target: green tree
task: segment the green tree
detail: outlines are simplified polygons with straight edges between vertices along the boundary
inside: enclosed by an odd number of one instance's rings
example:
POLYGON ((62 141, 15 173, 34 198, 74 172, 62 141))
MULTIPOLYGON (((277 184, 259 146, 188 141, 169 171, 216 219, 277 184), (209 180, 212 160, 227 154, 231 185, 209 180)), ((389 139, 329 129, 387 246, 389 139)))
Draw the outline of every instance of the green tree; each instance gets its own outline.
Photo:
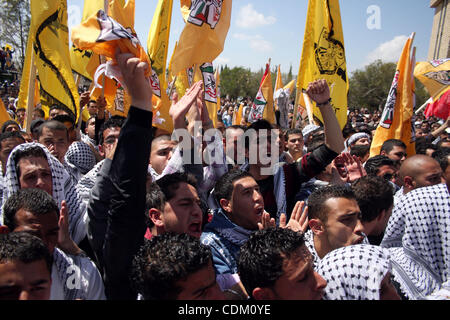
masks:
MULTIPOLYGON (((349 108, 357 108, 366 107, 370 110, 382 110, 385 104, 396 70, 396 63, 384 63, 380 60, 377 60, 364 68, 364 70, 357 70, 353 72, 349 80, 349 87, 348 104, 349 108)), ((416 107, 420 106, 427 100, 429 96, 420 82, 416 80, 415 82, 416 90, 416 107)))
POLYGON ((0 41, 2 46, 8 43, 12 45, 16 56, 18 55, 20 63, 19 70, 22 70, 25 57, 25 52, 31 19, 29 0, 0 0, 0 41))

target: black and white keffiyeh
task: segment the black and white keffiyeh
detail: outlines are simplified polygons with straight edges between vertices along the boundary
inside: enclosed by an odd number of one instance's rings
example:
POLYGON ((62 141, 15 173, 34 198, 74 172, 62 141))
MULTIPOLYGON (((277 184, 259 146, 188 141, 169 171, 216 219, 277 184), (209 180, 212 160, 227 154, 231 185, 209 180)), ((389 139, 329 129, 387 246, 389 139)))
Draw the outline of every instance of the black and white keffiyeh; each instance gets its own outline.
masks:
POLYGON ((12 150, 6 168, 6 174, 4 179, 5 185, 3 197, 2 207, 8 197, 9 197, 20 189, 20 186, 16 170, 15 156, 17 152, 25 151, 31 148, 40 147, 45 153, 52 173, 53 195, 52 195, 58 206, 60 208, 62 200, 66 201, 69 211, 69 229, 72 240, 78 243, 86 236, 86 206, 83 205, 68 173, 63 166, 48 150, 44 145, 34 142, 19 145, 12 150))
POLYGON ((98 174, 100 171, 102 167, 105 160, 101 160, 103 161, 98 162, 90 171, 81 178, 76 186, 77 191, 80 196, 81 199, 84 204, 87 205, 89 201, 90 193, 95 184, 98 174))
POLYGON ((79 141, 74 141, 69 147, 65 155, 65 161, 70 165, 78 169, 81 173, 83 175, 87 173, 94 167, 96 163, 95 156, 90 147, 86 143, 79 141))
POLYGON ((399 202, 394 209, 386 230, 381 246, 390 248, 393 264, 393 271, 394 279, 399 283, 402 290, 409 299, 423 299, 440 290, 449 283, 450 263, 450 195, 446 184, 433 185, 435 186, 419 188, 412 191, 401 197, 399 202))
POLYGON ((327 282, 324 298, 326 300, 380 300, 380 288, 382 280, 391 269, 389 250, 380 247, 367 244, 359 244, 340 248, 332 251, 325 256, 320 262, 317 271, 327 282))

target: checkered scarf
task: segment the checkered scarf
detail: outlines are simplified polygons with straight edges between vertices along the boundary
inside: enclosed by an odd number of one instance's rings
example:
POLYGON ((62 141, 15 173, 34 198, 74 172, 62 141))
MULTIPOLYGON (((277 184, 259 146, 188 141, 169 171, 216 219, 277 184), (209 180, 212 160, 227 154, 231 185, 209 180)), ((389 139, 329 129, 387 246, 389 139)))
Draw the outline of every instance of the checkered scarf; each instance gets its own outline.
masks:
POLYGON ((96 162, 95 157, 90 147, 85 143, 80 141, 76 141, 71 144, 68 149, 66 153, 64 158, 66 163, 72 168, 80 173, 80 177, 88 172, 95 166, 96 162))
POLYGON ((3 203, 13 194, 20 189, 20 186, 16 170, 16 164, 14 159, 17 152, 24 151, 34 147, 39 147, 45 152, 52 174, 53 194, 53 198, 60 208, 62 200, 66 200, 69 210, 69 231, 72 238, 78 244, 86 235, 86 207, 82 205, 78 194, 73 184, 69 175, 60 162, 48 151, 46 147, 41 144, 33 142, 19 145, 12 150, 6 167, 5 184, 3 195, 3 203))
POLYGON ((330 252, 320 262, 317 271, 327 282, 324 299, 329 300, 380 300, 380 286, 383 279, 391 269, 389 250, 376 246, 364 244, 358 244, 340 248, 330 252))
POLYGON ((401 197, 398 203, 394 208, 393 213, 389 221, 381 246, 390 248, 394 264, 394 278, 400 283, 402 291, 411 299, 419 299, 432 294, 436 291, 441 289, 444 283, 449 282, 450 264, 450 199, 449 192, 445 183, 433 186, 416 189, 401 197))

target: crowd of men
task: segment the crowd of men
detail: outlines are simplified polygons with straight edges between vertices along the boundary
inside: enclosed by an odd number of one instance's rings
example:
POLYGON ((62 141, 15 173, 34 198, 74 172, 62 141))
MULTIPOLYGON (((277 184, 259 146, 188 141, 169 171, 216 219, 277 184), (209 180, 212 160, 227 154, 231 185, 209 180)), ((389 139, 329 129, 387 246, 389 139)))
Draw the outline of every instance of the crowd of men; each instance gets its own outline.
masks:
POLYGON ((263 120, 247 123, 245 114, 242 124, 232 126, 232 113, 237 111, 232 102, 225 102, 218 114, 210 115, 203 100, 202 82, 194 84, 181 99, 173 101, 170 112, 175 131, 173 135, 152 127, 152 90, 144 75, 147 65, 127 54, 118 54, 117 60, 132 101, 127 117, 109 116, 104 99, 90 100, 88 92, 81 94, 81 104, 91 115, 81 129, 64 106, 52 105, 47 120, 41 108, 34 109, 29 133, 24 132, 25 110, 9 108, 16 117, 1 126, 0 147, 1 174, 0 179, 0 299, 109 300, 192 300, 196 299, 219 300, 279 300, 438 299, 450 299, 450 196, 450 149, 449 120, 427 119, 419 115, 416 120, 416 155, 408 155, 406 145, 397 139, 385 140, 379 155, 370 157, 370 145, 381 114, 363 109, 350 110, 346 127, 342 131, 330 102, 330 90, 325 80, 309 83, 307 93, 320 109, 324 123, 313 125, 302 123, 294 129, 286 129, 263 120), (212 117, 218 117, 219 124, 214 131, 212 117), (201 122, 201 131, 194 130, 194 121, 201 122))

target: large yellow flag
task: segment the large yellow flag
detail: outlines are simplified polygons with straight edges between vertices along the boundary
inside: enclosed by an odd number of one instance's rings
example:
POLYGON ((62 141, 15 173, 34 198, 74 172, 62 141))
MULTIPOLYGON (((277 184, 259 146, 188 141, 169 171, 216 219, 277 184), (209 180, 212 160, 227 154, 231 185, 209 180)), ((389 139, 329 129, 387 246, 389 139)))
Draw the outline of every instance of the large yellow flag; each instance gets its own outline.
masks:
POLYGON ((173 0, 159 0, 158 4, 155 11, 149 33, 147 43, 147 50, 151 63, 152 68, 157 75, 162 89, 163 88, 167 87, 165 76, 169 42, 173 0))
MULTIPOLYGON (((33 40, 31 36, 28 36, 25 58, 20 84, 20 88, 18 96, 18 100, 15 108, 22 108, 27 109, 28 103, 28 97, 31 72, 33 68, 32 64, 34 64, 34 59, 33 40)), ((32 34, 32 30, 30 28, 30 35, 32 34)))
POLYGON ((159 0, 157 7, 154 14, 148 37, 147 46, 147 51, 151 64, 152 71, 151 82, 153 93, 156 104, 153 105, 155 114, 153 125, 170 133, 173 131, 173 123, 169 114, 170 102, 165 89, 167 86, 165 78, 165 74, 169 41, 170 30, 172 10, 172 0, 159 0))
POLYGON ((29 37, 32 39, 35 52, 35 64, 39 75, 41 100, 42 105, 49 107, 54 104, 58 104, 62 107, 78 121, 79 113, 79 96, 72 72, 70 61, 67 20, 67 2, 64 0, 47 0, 43 1, 31 0, 30 6, 31 12, 31 21, 29 37))
POLYGON ((226 37, 229 29, 231 16, 232 0, 220 0, 216 1, 202 0, 180 0, 182 13, 186 23, 179 40, 178 46, 173 59, 172 70, 174 74, 178 74, 179 72, 196 64, 200 65, 206 62, 212 62, 223 50, 226 37))
POLYGON ((270 66, 271 65, 267 64, 265 73, 263 76, 258 92, 252 105, 250 111, 247 121, 251 123, 261 119, 265 119, 274 125, 276 122, 273 106, 273 93, 272 82, 271 77, 270 66))
POLYGON ((411 50, 414 37, 414 32, 408 39, 404 47, 400 58, 398 62, 392 85, 390 89, 384 110, 381 117, 380 123, 376 130, 370 150, 370 157, 380 154, 380 150, 383 143, 389 139, 397 139, 401 140, 406 144, 408 157, 415 154, 415 147, 412 122, 413 110, 415 102, 414 93, 414 78, 413 73, 415 61, 414 60, 414 52, 411 58, 411 50))
MULTIPOLYGON (((98 55, 94 53, 90 50, 86 50, 78 49, 73 43, 70 52, 71 64, 73 71, 92 81, 95 70, 99 64, 99 60, 98 55), (94 71, 93 73, 91 68, 86 68, 90 64, 95 64, 94 71)), ((82 21, 86 20, 92 15, 96 13, 100 10, 108 10, 108 6, 105 8, 105 0, 85 0, 83 10, 82 21)), ((109 0, 106 1, 107 5, 109 0)))
MULTIPOLYGON (((347 121, 347 94, 349 85, 347 75, 344 42, 340 13, 339 0, 309 0, 302 52, 297 82, 297 100, 301 106, 306 107, 302 97, 302 91, 307 89, 309 83, 319 79, 325 79, 330 87, 332 101, 331 103, 335 112, 341 128, 344 127, 347 121)), ((320 110, 314 105, 314 115, 323 122, 320 110)))

